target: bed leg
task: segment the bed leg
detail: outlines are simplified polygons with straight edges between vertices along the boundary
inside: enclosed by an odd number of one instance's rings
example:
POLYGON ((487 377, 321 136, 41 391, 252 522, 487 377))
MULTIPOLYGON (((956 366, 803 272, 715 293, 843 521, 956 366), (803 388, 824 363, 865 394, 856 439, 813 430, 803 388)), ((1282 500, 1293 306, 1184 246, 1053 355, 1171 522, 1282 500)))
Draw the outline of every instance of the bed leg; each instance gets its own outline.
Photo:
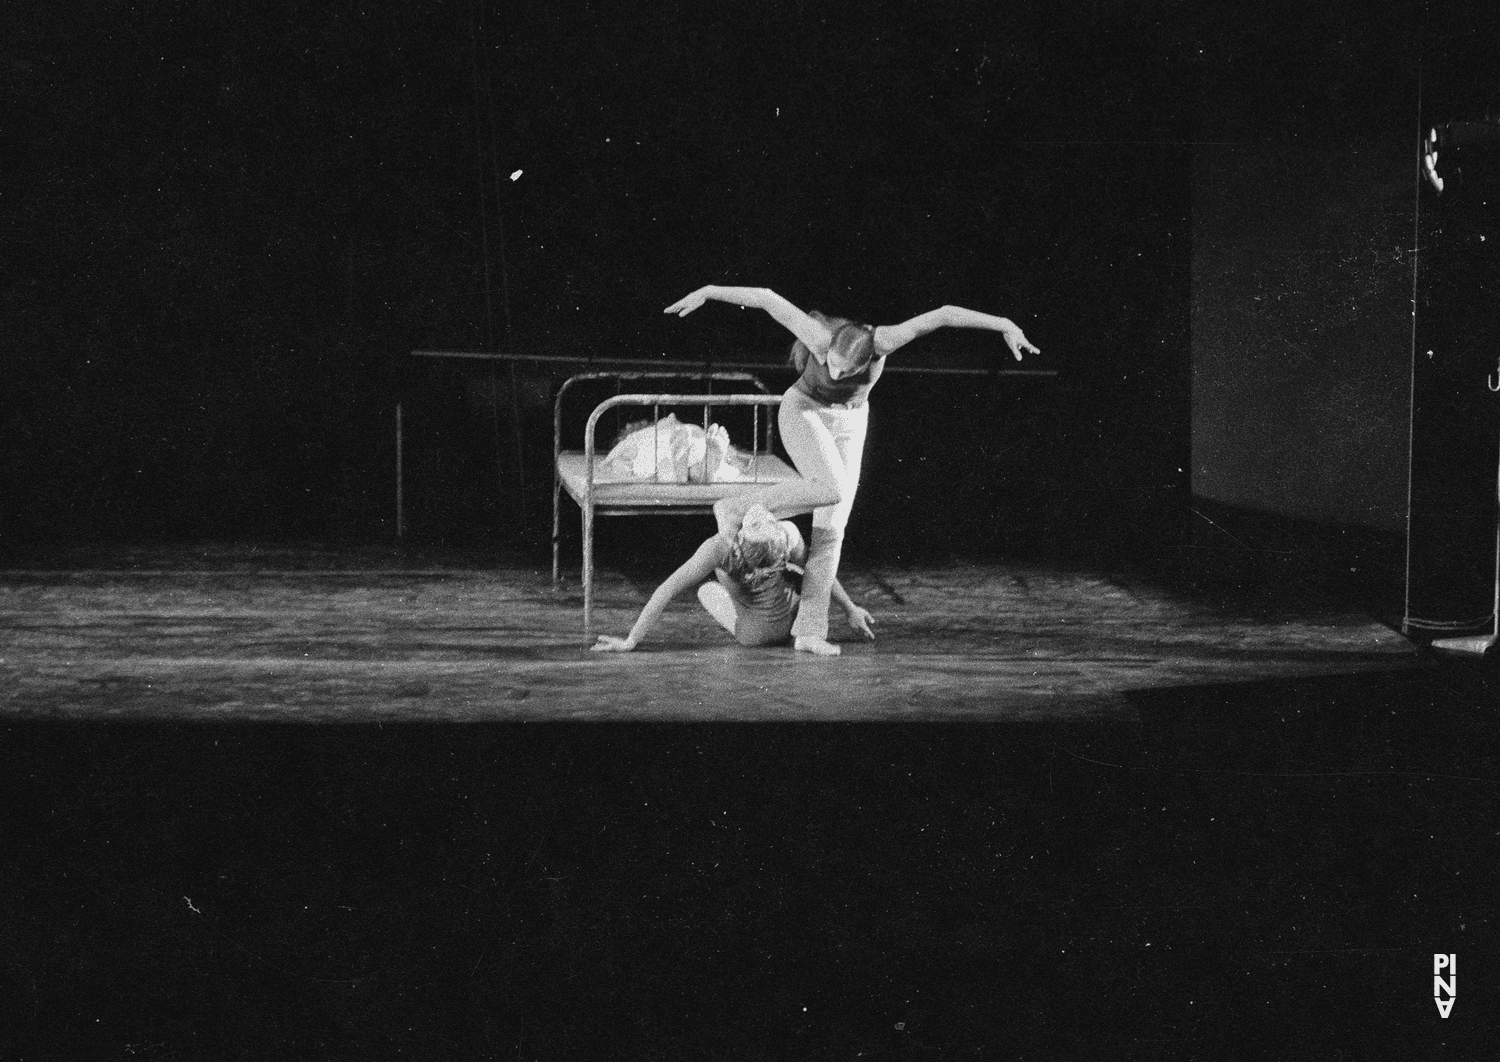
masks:
POLYGON ((592 640, 592 617, 593 591, 592 587, 594 571, 593 560, 593 515, 591 507, 586 506, 583 513, 583 574, 585 638, 592 640))
POLYGON ((559 583, 560 517, 559 511, 560 499, 559 478, 556 470, 556 460, 554 462, 553 518, 552 525, 552 584, 555 590, 559 583))

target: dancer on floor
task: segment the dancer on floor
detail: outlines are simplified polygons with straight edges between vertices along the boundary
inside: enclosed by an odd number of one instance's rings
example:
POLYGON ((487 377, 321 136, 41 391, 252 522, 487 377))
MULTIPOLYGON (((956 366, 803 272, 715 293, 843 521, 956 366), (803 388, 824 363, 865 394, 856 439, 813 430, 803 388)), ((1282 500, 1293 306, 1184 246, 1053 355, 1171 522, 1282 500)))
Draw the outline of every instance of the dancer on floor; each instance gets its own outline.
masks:
MULTIPOLYGON (((1025 353, 1040 353, 1011 319, 946 305, 895 325, 875 326, 802 310, 767 288, 707 285, 668 306, 664 312, 685 316, 711 300, 764 310, 796 336, 790 357, 800 376, 784 396, 777 419, 782 441, 802 478, 778 485, 753 497, 779 519, 813 511, 813 527, 800 608, 792 632, 797 650, 835 656, 840 648, 827 640, 828 606, 841 555, 844 532, 856 492, 868 420, 867 399, 890 354, 914 340, 944 326, 998 331, 1018 362, 1025 353)), ((721 533, 731 534, 739 527, 751 498, 742 496, 723 499, 714 507, 721 533)))
MULTIPOLYGON (((592 648, 597 651, 620 652, 632 651, 651 630, 669 603, 683 591, 696 586, 702 606, 743 646, 781 645, 789 641, 799 608, 799 595, 787 573, 804 563, 808 552, 799 530, 789 521, 777 521, 762 505, 750 503, 734 535, 715 534, 655 590, 626 638, 603 635, 592 648)), ((868 639, 874 640, 871 613, 854 604, 835 577, 830 585, 831 596, 845 611, 850 627, 868 639)))

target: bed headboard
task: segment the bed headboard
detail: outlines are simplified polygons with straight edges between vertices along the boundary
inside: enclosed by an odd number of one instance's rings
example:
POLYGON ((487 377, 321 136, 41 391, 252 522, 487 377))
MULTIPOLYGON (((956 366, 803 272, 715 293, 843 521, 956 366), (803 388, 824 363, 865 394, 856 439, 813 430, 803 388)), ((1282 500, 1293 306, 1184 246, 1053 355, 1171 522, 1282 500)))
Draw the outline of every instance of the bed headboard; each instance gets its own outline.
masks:
MULTIPOLYGON (((673 371, 651 370, 646 371, 594 371, 573 375, 559 386, 554 404, 554 469, 562 449, 562 423, 564 398, 575 385, 600 381, 614 381, 618 387, 627 381, 648 380, 705 382, 711 387, 715 383, 734 383, 751 385, 761 396, 772 393, 756 374, 737 371, 673 371)), ((689 399, 699 396, 678 394, 633 395, 616 395, 622 399, 634 399, 638 401, 615 404, 644 404, 639 399, 689 399)), ((775 417, 767 416, 764 452, 773 451, 775 435, 775 417)), ((593 427, 601 410, 596 408, 588 423, 584 449, 592 451, 593 427)), ((760 439, 755 439, 755 449, 761 450, 760 439)), ((722 402, 729 405, 749 403, 722 402)), ((714 396, 721 400, 729 395, 714 396)), ((671 404, 669 400, 658 404, 671 404)))

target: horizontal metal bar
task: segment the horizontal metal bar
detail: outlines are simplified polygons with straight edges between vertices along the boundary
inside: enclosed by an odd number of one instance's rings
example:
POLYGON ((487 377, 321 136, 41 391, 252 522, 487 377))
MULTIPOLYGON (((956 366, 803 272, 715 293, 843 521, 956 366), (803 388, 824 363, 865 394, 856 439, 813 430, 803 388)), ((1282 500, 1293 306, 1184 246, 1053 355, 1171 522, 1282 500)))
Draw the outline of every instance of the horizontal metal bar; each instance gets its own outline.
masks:
POLYGON ((782 401, 783 395, 771 395, 736 393, 717 395, 663 393, 659 394, 623 394, 610 397, 596 406, 596 412, 603 411, 618 405, 676 404, 712 406, 739 405, 777 405, 782 401))
POLYGON ((770 394, 769 389, 753 373, 741 372, 702 371, 697 369, 677 371, 622 371, 616 370, 580 373, 572 376, 562 384, 564 390, 577 383, 594 380, 630 380, 649 379, 700 380, 714 382, 752 383, 763 393, 770 394))
MULTIPOLYGON (((575 365, 632 365, 667 370, 674 366, 690 369, 701 369, 705 366, 721 369, 766 372, 775 371, 796 372, 790 364, 704 361, 664 361, 648 359, 555 356, 464 351, 436 351, 418 350, 409 352, 416 357, 533 362, 575 365)), ((1027 377, 1058 377, 1059 370, 1004 369, 1000 370, 919 366, 899 364, 888 364, 883 372, 918 375, 949 375, 1027 377)))

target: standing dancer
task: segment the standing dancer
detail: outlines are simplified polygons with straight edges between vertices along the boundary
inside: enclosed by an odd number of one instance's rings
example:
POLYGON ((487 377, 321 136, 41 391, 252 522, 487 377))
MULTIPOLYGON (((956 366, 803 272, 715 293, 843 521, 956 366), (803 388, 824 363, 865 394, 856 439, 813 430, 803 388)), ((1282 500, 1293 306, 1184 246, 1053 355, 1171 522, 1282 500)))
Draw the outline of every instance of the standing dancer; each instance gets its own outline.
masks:
MULTIPOLYGON (((875 326, 802 310, 767 288, 706 285, 667 307, 664 312, 685 316, 711 300, 765 310, 796 337, 790 358, 800 375, 781 402, 778 421, 782 441, 802 478, 774 486, 753 498, 778 518, 813 511, 813 529, 800 606, 792 632, 796 649, 821 655, 837 655, 841 649, 827 640, 829 599, 840 558, 844 531, 856 492, 868 420, 867 399, 890 354, 914 340, 944 326, 998 331, 1018 362, 1025 352, 1040 353, 1012 320, 954 306, 944 306, 895 325, 875 326)), ((734 535, 751 500, 742 496, 723 499, 714 506, 721 534, 734 535)))

